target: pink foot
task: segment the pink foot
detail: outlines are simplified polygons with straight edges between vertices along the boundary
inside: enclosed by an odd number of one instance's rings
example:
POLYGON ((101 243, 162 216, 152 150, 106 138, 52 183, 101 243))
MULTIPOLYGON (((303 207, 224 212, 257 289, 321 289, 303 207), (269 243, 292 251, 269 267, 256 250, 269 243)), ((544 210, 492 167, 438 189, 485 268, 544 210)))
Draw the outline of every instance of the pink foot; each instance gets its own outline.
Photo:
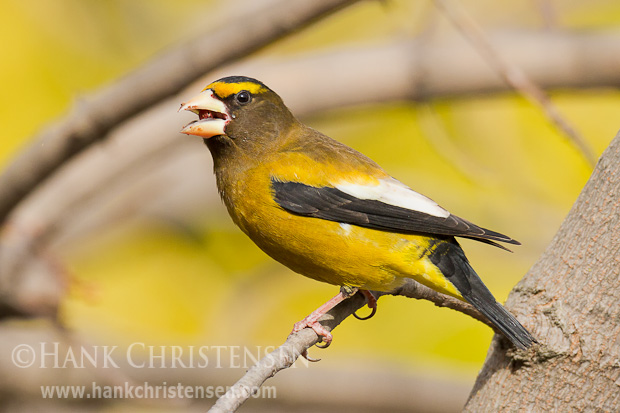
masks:
MULTIPOLYGON (((307 327, 312 328, 321 339, 324 344, 319 346, 317 343, 316 345, 321 348, 325 348, 328 347, 333 339, 333 335, 324 327, 317 321, 323 314, 318 314, 316 310, 308 316, 302 320, 294 324, 294 327, 291 334, 293 334, 302 330, 307 327)), ((317 362, 321 360, 321 359, 314 358, 308 355, 308 351, 304 350, 300 355, 310 362, 317 362)))
MULTIPOLYGON (((291 334, 298 332, 307 327, 313 329, 320 338, 324 344, 318 347, 324 348, 328 347, 333 339, 332 334, 322 325, 318 321, 321 317, 339 303, 356 293, 358 288, 345 287, 341 287, 341 292, 332 298, 309 315, 299 322, 295 324, 291 334)), ((304 352, 303 356, 309 360, 306 352, 304 352)))
POLYGON ((333 339, 333 335, 322 325, 317 321, 323 314, 316 314, 316 310, 308 316, 302 320, 294 324, 294 327, 291 333, 292 334, 300 331, 307 327, 312 328, 317 334, 325 344, 325 347, 329 345, 333 339))

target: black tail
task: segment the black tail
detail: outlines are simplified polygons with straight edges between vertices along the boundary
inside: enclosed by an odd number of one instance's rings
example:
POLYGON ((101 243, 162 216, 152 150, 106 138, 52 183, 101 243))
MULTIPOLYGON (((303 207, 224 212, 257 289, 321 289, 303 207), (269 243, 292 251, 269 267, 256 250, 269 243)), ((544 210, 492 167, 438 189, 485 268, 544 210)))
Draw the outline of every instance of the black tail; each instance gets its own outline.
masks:
POLYGON ((486 317, 518 348, 525 349, 538 341, 521 325, 517 319, 498 303, 471 266, 459 244, 453 239, 437 240, 435 245, 429 249, 429 258, 442 272, 445 277, 455 286, 462 296, 486 317))

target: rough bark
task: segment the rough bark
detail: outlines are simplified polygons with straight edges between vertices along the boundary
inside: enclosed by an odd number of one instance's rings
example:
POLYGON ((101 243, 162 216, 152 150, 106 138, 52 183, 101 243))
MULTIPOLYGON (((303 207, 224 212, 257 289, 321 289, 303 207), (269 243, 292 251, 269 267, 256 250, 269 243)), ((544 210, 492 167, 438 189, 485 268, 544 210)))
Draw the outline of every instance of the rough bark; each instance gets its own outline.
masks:
POLYGON ((491 411, 598 411, 620 411, 620 223, 620 132, 600 159, 591 177, 553 240, 539 260, 517 286, 506 303, 514 313, 528 316, 520 317, 542 344, 527 354, 510 353, 495 339, 465 409, 472 412, 491 411))

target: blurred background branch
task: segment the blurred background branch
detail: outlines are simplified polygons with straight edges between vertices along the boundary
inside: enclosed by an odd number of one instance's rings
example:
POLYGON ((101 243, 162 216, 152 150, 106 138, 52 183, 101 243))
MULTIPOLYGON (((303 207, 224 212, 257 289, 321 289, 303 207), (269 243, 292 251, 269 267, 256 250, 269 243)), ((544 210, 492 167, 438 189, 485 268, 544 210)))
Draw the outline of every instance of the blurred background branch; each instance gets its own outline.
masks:
POLYGON ((28 194, 66 162, 92 144, 106 137, 110 131, 126 120, 164 99, 177 94, 181 89, 207 72, 227 63, 249 55, 259 49, 327 15, 355 2, 357 0, 318 0, 311 2, 292 1, 266 2, 263 10, 252 10, 251 14, 240 13, 236 20, 229 21, 184 45, 171 49, 140 69, 120 79, 89 99, 81 101, 64 121, 35 139, 36 143, 14 161, 0 177, 0 222, 4 221, 13 208, 28 194))
POLYGON ((459 3, 448 0, 435 0, 435 3, 487 61, 504 79, 509 85, 539 106, 545 114, 573 143, 582 153, 591 166, 595 165, 597 157, 581 135, 577 132, 567 119, 559 113, 557 108, 538 85, 532 81, 520 67, 509 62, 489 40, 481 28, 464 9, 459 3))

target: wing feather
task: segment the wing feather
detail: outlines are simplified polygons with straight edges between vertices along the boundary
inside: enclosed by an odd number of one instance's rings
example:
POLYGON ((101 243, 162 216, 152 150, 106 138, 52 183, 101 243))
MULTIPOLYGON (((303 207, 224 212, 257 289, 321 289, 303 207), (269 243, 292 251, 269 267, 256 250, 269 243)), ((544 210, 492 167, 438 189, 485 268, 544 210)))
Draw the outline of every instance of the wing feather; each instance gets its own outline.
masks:
POLYGON ((493 241, 496 241, 519 245, 518 241, 497 232, 485 229, 449 213, 439 215, 436 209, 431 210, 434 214, 406 208, 381 201, 377 199, 363 199, 333 187, 315 187, 296 182, 283 182, 272 179, 272 187, 276 203, 285 210, 298 215, 312 217, 375 229, 403 233, 426 234, 464 237, 478 240, 501 248, 505 248, 493 241))

